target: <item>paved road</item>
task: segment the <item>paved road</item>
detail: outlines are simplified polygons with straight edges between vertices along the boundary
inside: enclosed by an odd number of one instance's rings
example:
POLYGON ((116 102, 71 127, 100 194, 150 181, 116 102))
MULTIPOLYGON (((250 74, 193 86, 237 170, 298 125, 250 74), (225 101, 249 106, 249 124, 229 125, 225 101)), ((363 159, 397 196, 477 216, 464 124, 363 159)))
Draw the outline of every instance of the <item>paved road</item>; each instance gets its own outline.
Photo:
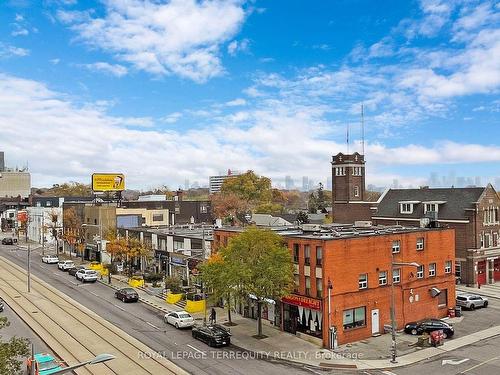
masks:
MULTIPOLYGON (((232 347, 219 349, 209 349, 205 344, 193 339, 189 331, 180 331, 163 323, 162 316, 158 311, 139 303, 133 304, 125 304, 113 298, 114 292, 111 288, 99 283, 91 284, 84 284, 77 282, 75 278, 58 270, 56 265, 48 265, 41 263, 40 256, 32 252, 32 273, 95 312, 153 349, 154 353, 137 353, 138 356, 153 356, 159 353, 192 374, 310 374, 310 371, 285 364, 259 360, 247 360, 248 353, 232 347)), ((25 266, 27 255, 26 250, 10 246, 0 246, 0 254, 18 265, 25 266)))

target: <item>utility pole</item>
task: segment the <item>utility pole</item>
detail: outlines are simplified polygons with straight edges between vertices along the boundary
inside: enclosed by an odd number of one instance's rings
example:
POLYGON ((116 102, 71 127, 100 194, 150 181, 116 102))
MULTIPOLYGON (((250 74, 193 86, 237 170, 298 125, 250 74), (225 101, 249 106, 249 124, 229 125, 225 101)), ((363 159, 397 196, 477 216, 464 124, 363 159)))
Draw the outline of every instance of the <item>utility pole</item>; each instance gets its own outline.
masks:
POLYGON ((45 217, 43 210, 42 212, 42 256, 44 255, 45 249, 45 232, 44 215, 45 217))
POLYGON ((31 249, 30 251, 30 246, 28 243, 27 256, 27 292, 30 293, 31 282, 31 278, 30 261, 30 255, 31 249))

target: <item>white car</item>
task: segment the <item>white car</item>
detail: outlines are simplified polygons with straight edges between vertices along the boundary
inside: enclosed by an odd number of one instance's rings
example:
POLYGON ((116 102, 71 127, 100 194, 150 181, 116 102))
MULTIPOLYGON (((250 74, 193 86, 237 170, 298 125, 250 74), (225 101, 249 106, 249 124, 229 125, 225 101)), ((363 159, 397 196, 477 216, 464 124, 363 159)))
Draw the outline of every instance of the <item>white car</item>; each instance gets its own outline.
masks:
POLYGON ((81 280, 83 282, 96 282, 98 278, 98 276, 97 272, 93 270, 83 269, 78 271, 77 270, 76 276, 75 274, 77 280, 81 280))
POLYGON ((71 268, 75 267, 75 265, 73 261, 69 260, 65 260, 63 261, 59 261, 58 264, 58 268, 63 271, 66 271, 70 269, 71 268))
POLYGON ((194 318, 188 313, 184 311, 179 311, 177 312, 172 312, 165 314, 164 319, 165 323, 174 325, 177 328, 181 328, 192 327, 194 324, 194 318))
POLYGON ((43 263, 52 264, 57 264, 59 262, 59 258, 57 256, 51 255, 46 255, 42 256, 42 261, 43 263))

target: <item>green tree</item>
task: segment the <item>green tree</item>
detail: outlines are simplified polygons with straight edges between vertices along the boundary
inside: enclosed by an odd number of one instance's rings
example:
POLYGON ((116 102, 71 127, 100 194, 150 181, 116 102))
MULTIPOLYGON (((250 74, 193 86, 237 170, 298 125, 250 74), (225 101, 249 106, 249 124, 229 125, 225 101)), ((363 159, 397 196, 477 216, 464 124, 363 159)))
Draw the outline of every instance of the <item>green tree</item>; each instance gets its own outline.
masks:
POLYGON ((222 194, 233 193, 250 204, 255 205, 261 203, 270 202, 272 198, 271 180, 266 177, 260 177, 250 170, 243 174, 232 178, 226 179, 222 185, 221 190, 222 194))
POLYGON ((279 299, 291 292, 294 283, 292 258, 289 250, 284 243, 281 236, 269 230, 263 230, 255 227, 251 227, 229 241, 228 246, 220 250, 221 256, 236 272, 235 279, 231 281, 231 289, 236 290, 242 295, 247 296, 251 295, 256 296, 258 323, 257 335, 262 337, 262 326, 261 315, 262 305, 266 299, 279 299))
POLYGON ((224 258, 224 252, 220 252, 215 254, 214 254, 206 261, 200 267, 201 276, 206 289, 212 290, 211 297, 212 301, 215 302, 221 299, 225 300, 228 314, 229 325, 232 325, 231 306, 231 300, 234 295, 236 280, 237 282, 237 271, 231 263, 227 262, 224 258))
MULTIPOLYGON (((0 375, 6 375, 21 374, 21 368, 23 361, 19 358, 26 357, 30 354, 29 345, 29 341, 25 338, 12 337, 9 341, 4 341, 0 334, 0 375)), ((6 317, 0 317, 0 330, 10 325, 6 317)))

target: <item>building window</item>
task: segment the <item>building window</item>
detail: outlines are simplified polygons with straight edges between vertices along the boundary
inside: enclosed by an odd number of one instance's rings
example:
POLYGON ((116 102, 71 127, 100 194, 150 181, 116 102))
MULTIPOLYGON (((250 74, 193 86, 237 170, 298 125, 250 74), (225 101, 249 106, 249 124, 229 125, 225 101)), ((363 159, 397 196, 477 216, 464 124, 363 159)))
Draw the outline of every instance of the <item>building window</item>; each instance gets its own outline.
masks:
POLYGON ((398 269, 393 269, 392 273, 393 283, 398 283, 400 282, 401 274, 399 267, 398 269))
POLYGON ((431 212, 437 212, 438 210, 438 205, 434 203, 425 203, 424 206, 424 213, 431 212))
POLYGON ((422 265, 418 266, 417 271, 417 278, 423 278, 424 276, 424 267, 425 266, 422 265))
POLYGON ((345 167, 337 167, 336 166, 335 171, 336 176, 345 176, 345 167))
POLYGON ((455 276, 459 278, 461 277, 461 264, 460 262, 456 262, 455 265, 455 276))
POLYGON ((353 167, 353 176, 361 176, 362 174, 362 167, 353 167))
POLYGON ((200 208, 200 213, 206 213, 208 212, 207 207, 206 205, 201 205, 200 208))
POLYGON ((400 203, 400 213, 411 214, 413 211, 413 204, 411 203, 400 203))
POLYGON ((444 269, 446 274, 452 273, 451 272, 452 266, 452 262, 453 261, 449 260, 445 262, 445 269, 444 269))
POLYGON ((294 277, 294 292, 297 293, 299 292, 299 289, 300 279, 298 274, 295 274, 294 277))
POLYGON ((379 286, 387 285, 387 271, 380 271, 379 274, 379 286))
POLYGON ((359 280, 358 285, 359 283, 359 289, 366 289, 367 287, 367 278, 368 278, 367 274, 360 274, 359 276, 359 280))
POLYGON ((52 206, 52 202, 50 201, 46 201, 46 207, 51 207, 52 206))
POLYGON ((323 296, 322 279, 320 278, 316 278, 316 284, 317 298, 322 298, 323 296))
POLYGON ((306 276, 305 279, 305 294, 308 296, 312 295, 311 294, 311 280, 309 276, 306 276))
POLYGON ((491 247, 491 239, 490 241, 491 237, 489 233, 485 234, 484 238, 485 238, 484 242, 484 246, 487 247, 491 247))
POLYGON ((479 235, 480 248, 483 248, 484 246, 484 238, 482 234, 479 235))
POLYGON ((400 240, 396 240, 392 241, 392 253, 399 253, 400 251, 400 240))
POLYGON ((163 214, 153 214, 153 220, 154 222, 163 221, 163 214))
POLYGON ((304 245, 304 264, 306 265, 310 265, 310 245, 304 245))
POLYGON ((362 327, 366 325, 365 312, 365 307, 360 307, 352 309, 343 310, 343 326, 344 330, 347 330, 359 327, 362 327))
POLYGON ((293 259, 294 263, 299 263, 299 244, 293 244, 293 259))
POLYGON ((354 186, 354 195, 355 197, 359 197, 359 188, 358 186, 354 186))
POLYGON ((422 237, 418 238, 417 237, 416 250, 424 250, 424 238, 422 237))
POLYGON ((432 277, 436 275, 436 263, 433 263, 429 264, 429 276, 432 277))
POLYGON ((318 267, 322 267, 322 248, 321 246, 317 246, 316 249, 316 266, 318 267))

